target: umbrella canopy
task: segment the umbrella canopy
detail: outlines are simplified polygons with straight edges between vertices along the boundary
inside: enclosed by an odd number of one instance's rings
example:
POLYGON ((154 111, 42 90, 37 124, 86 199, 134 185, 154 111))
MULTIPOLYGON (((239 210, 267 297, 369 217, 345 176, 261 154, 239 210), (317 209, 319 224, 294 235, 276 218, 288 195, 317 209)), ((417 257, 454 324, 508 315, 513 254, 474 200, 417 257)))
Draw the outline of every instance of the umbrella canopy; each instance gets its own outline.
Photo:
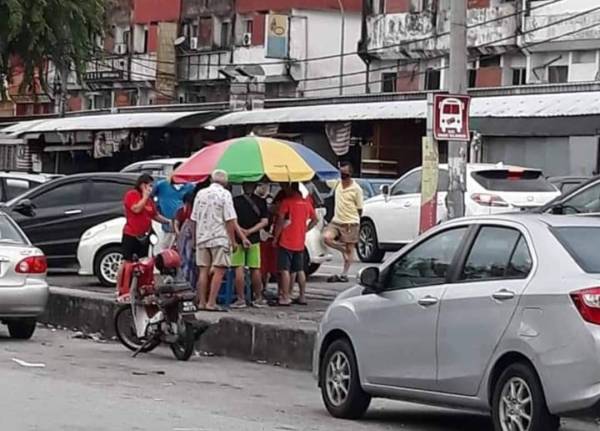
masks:
POLYGON ((173 175, 176 182, 203 181, 216 169, 221 169, 228 173, 230 182, 236 183, 260 181, 265 177, 274 182, 299 182, 310 181, 316 177, 324 181, 338 178, 339 174, 337 169, 318 154, 301 144, 277 139, 254 136, 247 136, 226 141, 208 146, 199 151, 179 166, 173 175))

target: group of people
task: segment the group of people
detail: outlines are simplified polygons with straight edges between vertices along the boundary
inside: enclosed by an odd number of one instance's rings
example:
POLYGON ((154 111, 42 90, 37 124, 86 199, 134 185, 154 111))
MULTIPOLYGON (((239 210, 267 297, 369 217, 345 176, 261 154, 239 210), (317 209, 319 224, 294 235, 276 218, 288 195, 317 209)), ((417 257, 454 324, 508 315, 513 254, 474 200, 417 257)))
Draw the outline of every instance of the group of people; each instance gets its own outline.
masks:
MULTIPOLYGON (((155 181, 149 174, 142 174, 133 189, 127 192, 124 197, 126 224, 124 228, 122 244, 124 260, 132 260, 135 255, 139 258, 148 256, 153 220, 161 224, 163 232, 160 248, 176 247, 182 258, 181 274, 197 289, 197 304, 199 309, 209 311, 226 311, 216 303, 224 278, 229 268, 234 269, 236 299, 230 307, 239 309, 247 307, 246 288, 246 269, 249 274, 252 287, 251 306, 266 307, 269 303, 264 296, 264 290, 271 276, 276 276, 278 283, 278 295, 271 305, 289 306, 293 303, 306 305, 306 275, 304 271, 304 254, 306 233, 318 224, 318 220, 311 196, 303 197, 298 183, 285 183, 271 202, 266 199, 270 192, 268 184, 243 183, 243 193, 233 199, 228 182, 228 173, 216 169, 208 180, 195 184, 176 184, 172 178, 155 181), (297 282, 299 294, 293 299, 292 289, 297 282)), ((362 189, 351 179, 352 165, 344 164, 340 168, 341 180, 335 187, 335 213, 332 221, 325 230, 323 239, 328 246, 341 252, 344 259, 342 274, 330 277, 329 282, 348 282, 348 274, 358 236, 358 229, 362 205, 362 189)))

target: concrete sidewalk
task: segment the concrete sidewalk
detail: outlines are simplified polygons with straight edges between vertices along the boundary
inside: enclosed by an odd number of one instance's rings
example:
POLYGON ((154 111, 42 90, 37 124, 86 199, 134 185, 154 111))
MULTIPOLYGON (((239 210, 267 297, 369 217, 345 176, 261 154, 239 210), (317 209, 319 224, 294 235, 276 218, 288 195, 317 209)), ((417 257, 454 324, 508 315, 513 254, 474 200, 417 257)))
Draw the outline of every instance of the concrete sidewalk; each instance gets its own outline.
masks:
MULTIPOLYGON (((291 307, 271 307, 263 309, 248 308, 243 310, 233 310, 227 313, 198 312, 196 316, 198 320, 198 326, 204 330, 197 343, 198 351, 248 360, 265 362, 310 371, 313 345, 317 324, 331 300, 331 293, 326 299, 318 299, 317 295, 311 294, 307 306, 295 305, 291 307)), ((111 292, 58 287, 52 287, 47 309, 40 322, 82 331, 86 333, 98 333, 107 338, 114 337, 113 317, 118 307, 111 292)))

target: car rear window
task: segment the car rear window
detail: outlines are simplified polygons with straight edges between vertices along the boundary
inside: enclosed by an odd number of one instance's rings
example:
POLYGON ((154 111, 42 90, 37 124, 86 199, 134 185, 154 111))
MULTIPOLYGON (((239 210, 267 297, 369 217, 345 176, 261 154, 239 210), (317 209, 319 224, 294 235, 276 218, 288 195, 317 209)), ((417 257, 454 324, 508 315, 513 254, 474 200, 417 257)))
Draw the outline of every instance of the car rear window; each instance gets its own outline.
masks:
POLYGON ((554 192, 557 190, 543 175, 541 171, 533 170, 519 170, 496 169, 492 170, 485 170, 473 172, 472 177, 483 187, 488 190, 493 191, 522 192, 554 192))
POLYGON ((17 228, 14 223, 6 215, 2 214, 0 216, 0 244, 4 243, 8 243, 27 244, 27 240, 17 228))
POLYGON ((600 254, 598 251, 598 244, 600 244, 600 227, 560 227, 551 229, 559 241, 583 270, 588 273, 600 273, 600 254))

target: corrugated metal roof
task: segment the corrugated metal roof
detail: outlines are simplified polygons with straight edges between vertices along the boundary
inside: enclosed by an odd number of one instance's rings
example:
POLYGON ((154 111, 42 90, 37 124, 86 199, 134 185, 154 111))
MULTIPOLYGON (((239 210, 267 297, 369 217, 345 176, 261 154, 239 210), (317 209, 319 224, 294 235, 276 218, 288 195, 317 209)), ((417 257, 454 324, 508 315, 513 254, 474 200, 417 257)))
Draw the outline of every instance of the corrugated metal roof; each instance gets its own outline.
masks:
MULTIPOLYGON (((407 100, 405 101, 337 104, 277 108, 261 110, 236 112, 227 114, 208 122, 204 126, 217 127, 235 125, 301 122, 324 122, 374 120, 413 119, 426 118, 426 100, 407 100)), ((471 117, 480 118, 493 117, 504 118, 545 117, 562 117, 592 115, 600 115, 600 92, 575 92, 564 93, 479 97, 472 99, 471 117)))
POLYGON ((158 128, 172 126, 178 121, 190 117, 197 115, 203 116, 209 112, 195 112, 185 111, 183 112, 156 112, 109 114, 59 118, 29 121, 17 124, 9 127, 2 130, 3 133, 9 133, 14 136, 22 135, 32 133, 80 131, 107 130, 116 130, 146 128, 158 128))

